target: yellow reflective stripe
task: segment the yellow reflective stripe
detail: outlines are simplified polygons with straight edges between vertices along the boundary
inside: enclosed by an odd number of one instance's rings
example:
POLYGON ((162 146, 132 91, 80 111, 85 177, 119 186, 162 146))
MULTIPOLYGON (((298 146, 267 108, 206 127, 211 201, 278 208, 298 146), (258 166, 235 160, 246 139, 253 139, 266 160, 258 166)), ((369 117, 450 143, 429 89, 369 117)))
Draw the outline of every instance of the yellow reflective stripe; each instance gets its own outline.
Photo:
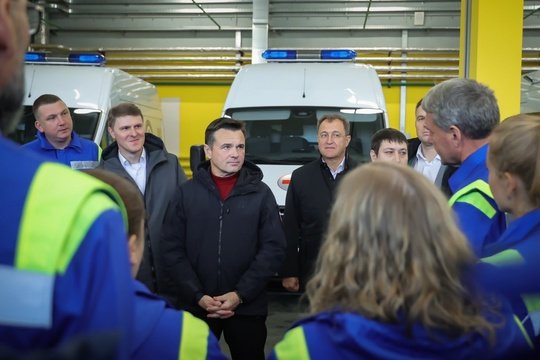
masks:
POLYGON ((529 314, 540 311, 540 295, 522 295, 523 302, 525 303, 527 309, 529 314))
POLYGON ((470 192, 460 197, 456 202, 462 202, 467 203, 473 206, 479 210, 490 219, 494 217, 497 212, 495 208, 490 204, 488 200, 486 200, 484 196, 477 192, 470 192))
POLYGON ((483 180, 479 179, 464 187, 458 191, 451 197, 449 201, 450 205, 452 205, 456 202, 458 198, 469 192, 475 191, 479 191, 483 193, 487 196, 492 199, 494 198, 491 191, 489 184, 483 180))
MULTIPOLYGON (((525 261, 521 254, 515 249, 507 249, 489 257, 483 258, 479 261, 491 264, 497 266, 502 266, 519 264, 523 264, 525 261)), ((520 294, 521 298, 525 305, 527 309, 528 314, 540 310, 540 295, 526 295, 520 294)), ((533 344, 526 330, 523 326, 519 318, 515 314, 514 316, 515 320, 528 343, 531 348, 534 348, 533 344)))
POLYGON ((473 182, 461 189, 452 196, 449 201, 449 205, 452 206, 457 202, 464 202, 469 204, 477 208, 489 218, 491 219, 498 211, 481 195, 483 194, 492 199, 494 199, 490 188, 488 183, 480 179, 473 182))
POLYGON ((99 162, 101 159, 102 152, 102 148, 98 145, 98 154, 97 161, 99 162))
POLYGON ((305 338, 303 328, 301 327, 297 327, 287 332, 282 341, 277 344, 274 349, 277 359, 309 360, 310 357, 305 338))
POLYGON ((110 197, 103 193, 97 193, 88 199, 80 210, 73 223, 72 229, 64 249, 59 255, 56 271, 59 273, 64 273, 68 266, 73 256, 92 225, 102 213, 108 210, 114 209, 118 210, 118 204, 113 201, 110 197))
POLYGON ((183 312, 183 317, 181 337, 179 353, 179 359, 190 360, 203 360, 207 358, 208 345, 209 329, 206 323, 187 312, 183 312))
POLYGON ((518 264, 522 264, 525 262, 521 254, 517 250, 513 249, 507 249, 496 254, 488 257, 482 258, 481 261, 487 263, 497 266, 511 265, 518 264))
POLYGON ((532 341, 523 325, 520 320, 515 314, 513 317, 514 320, 521 332, 530 348, 533 349, 535 348, 532 341))
POLYGON ((89 228, 98 216, 105 210, 113 208, 119 209, 117 204, 122 204, 118 195, 107 185, 90 176, 76 172, 63 165, 52 163, 44 163, 36 172, 28 193, 20 226, 15 259, 16 268, 32 271, 36 271, 48 274, 61 273, 65 271, 89 228))

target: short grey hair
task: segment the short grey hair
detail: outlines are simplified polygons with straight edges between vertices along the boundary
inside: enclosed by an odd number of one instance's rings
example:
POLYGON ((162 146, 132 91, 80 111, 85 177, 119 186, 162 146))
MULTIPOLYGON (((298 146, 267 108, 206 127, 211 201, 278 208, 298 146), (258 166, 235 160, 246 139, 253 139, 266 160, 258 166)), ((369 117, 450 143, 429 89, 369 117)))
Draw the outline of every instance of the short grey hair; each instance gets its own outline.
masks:
POLYGON ((459 128, 468 139, 483 139, 487 137, 500 121, 500 114, 498 105, 493 91, 486 86, 474 80, 468 79, 457 78, 442 82, 431 89, 422 101, 422 106, 425 111, 433 114, 433 123, 444 131, 448 131, 451 126, 455 126, 459 128))
POLYGON ((317 131, 318 131, 322 123, 322 122, 326 121, 331 122, 335 120, 341 121, 344 127, 346 135, 350 135, 350 124, 348 120, 343 116, 340 114, 336 113, 332 113, 330 114, 326 114, 321 117, 318 121, 317 124, 317 131))

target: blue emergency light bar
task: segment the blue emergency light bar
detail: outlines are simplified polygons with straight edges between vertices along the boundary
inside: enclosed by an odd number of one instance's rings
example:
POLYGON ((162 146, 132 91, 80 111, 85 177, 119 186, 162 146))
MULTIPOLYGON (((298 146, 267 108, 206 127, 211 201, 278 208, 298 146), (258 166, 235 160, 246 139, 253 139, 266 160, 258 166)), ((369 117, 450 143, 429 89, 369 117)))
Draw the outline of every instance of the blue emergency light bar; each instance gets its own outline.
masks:
POLYGON ((74 53, 66 55, 67 54, 61 55, 51 54, 44 52, 27 52, 25 55, 25 62, 38 63, 51 63, 60 64, 64 63, 94 65, 101 65, 105 63, 105 58, 102 54, 98 53, 74 53))
POLYGON ((352 60, 356 58, 356 52, 353 50, 321 50, 320 55, 321 59, 326 60, 352 60))
POLYGON ((297 59, 297 54, 296 50, 266 50, 262 53, 262 57, 267 60, 293 60, 297 59))
POLYGON ((25 62, 45 62, 46 60, 46 58, 45 53, 35 52, 27 52, 25 55, 25 62))
POLYGON ((262 54, 262 58, 268 61, 345 61, 354 60, 356 56, 355 50, 343 49, 308 50, 294 50, 272 49, 267 49, 262 54))
POLYGON ((105 57, 101 54, 93 54, 77 53, 75 54, 70 54, 68 58, 69 62, 74 63, 96 64, 101 64, 105 62, 105 57))

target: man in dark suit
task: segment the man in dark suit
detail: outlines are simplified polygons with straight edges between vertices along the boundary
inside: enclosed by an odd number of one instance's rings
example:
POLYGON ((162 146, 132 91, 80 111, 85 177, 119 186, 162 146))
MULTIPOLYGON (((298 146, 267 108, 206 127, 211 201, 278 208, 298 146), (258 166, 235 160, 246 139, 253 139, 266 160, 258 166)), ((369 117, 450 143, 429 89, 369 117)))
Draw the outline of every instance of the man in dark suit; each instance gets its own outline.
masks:
POLYGON ((424 126, 426 113, 422 106, 422 99, 420 99, 416 105, 415 114, 415 124, 417 137, 408 140, 408 162, 410 166, 427 177, 449 197, 450 193, 448 185, 448 179, 455 170, 455 167, 442 164, 441 160, 429 138, 429 132, 424 126))
POLYGON ((293 172, 287 193, 284 217, 284 223, 287 242, 287 257, 281 272, 283 287, 291 292, 302 290, 312 273, 326 227, 335 189, 338 182, 348 170, 354 167, 352 160, 348 158, 346 150, 351 139, 349 122, 342 116, 338 114, 330 114, 322 117, 318 122, 317 128, 318 134, 318 147, 321 154, 320 158, 299 168, 293 172))

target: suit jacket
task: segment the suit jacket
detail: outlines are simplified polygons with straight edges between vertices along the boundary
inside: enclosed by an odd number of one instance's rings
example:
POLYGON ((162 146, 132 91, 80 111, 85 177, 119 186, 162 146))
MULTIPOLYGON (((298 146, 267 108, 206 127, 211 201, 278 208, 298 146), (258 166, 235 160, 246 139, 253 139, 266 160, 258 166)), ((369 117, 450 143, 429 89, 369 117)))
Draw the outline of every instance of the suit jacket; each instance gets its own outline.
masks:
POLYGON ((347 155, 345 162, 345 169, 334 180, 327 165, 319 158, 295 170, 292 174, 291 181, 287 192, 284 219, 285 234, 287 239, 287 254, 285 263, 280 273, 281 277, 299 277, 302 287, 311 275, 327 225, 336 186, 340 179, 351 169, 356 165, 347 155))

